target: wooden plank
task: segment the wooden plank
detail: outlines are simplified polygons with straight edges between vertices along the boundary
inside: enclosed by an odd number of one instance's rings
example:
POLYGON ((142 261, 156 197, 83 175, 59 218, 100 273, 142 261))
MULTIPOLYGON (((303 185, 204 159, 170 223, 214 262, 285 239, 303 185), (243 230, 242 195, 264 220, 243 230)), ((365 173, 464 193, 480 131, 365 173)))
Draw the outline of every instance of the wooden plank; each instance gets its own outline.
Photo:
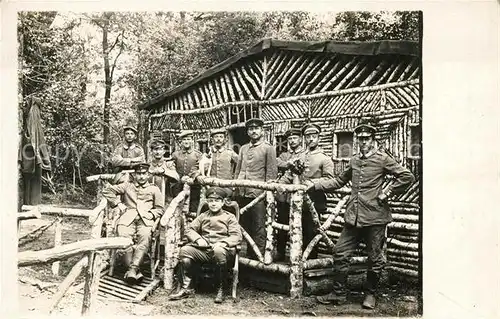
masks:
POLYGON ((240 70, 243 76, 242 81, 246 81, 253 90, 252 91, 248 90, 250 97, 251 95, 251 99, 258 99, 260 92, 260 87, 250 75, 249 72, 252 72, 246 69, 245 65, 240 66, 240 70))
POLYGON ((101 256, 99 252, 94 251, 90 251, 87 255, 88 259, 88 268, 87 266, 86 271, 83 300, 81 315, 88 315, 94 310, 93 308, 95 305, 96 301, 100 275, 101 265, 101 256))
POLYGON ((107 277, 101 278, 101 284, 105 284, 108 286, 110 286, 121 289, 129 294, 131 294, 135 296, 141 289, 137 288, 133 288, 127 283, 122 280, 121 282, 112 280, 110 280, 110 276, 105 276, 107 277))
MULTIPOLYGON (((57 221, 56 219, 54 234, 55 232, 54 241, 54 247, 60 247, 62 243, 62 218, 58 217, 57 216, 57 221)), ((55 261, 52 265, 52 274, 55 276, 59 276, 60 265, 60 261, 55 261)))
POLYGON ((150 284, 137 295, 134 301, 140 302, 141 301, 147 297, 152 291, 158 287, 160 283, 160 279, 159 278, 155 278, 150 284))
POLYGON ((54 248, 40 251, 24 251, 18 253, 18 267, 28 266, 36 264, 52 262, 57 260, 61 260, 93 250, 111 249, 118 248, 124 249, 132 245, 132 240, 129 238, 118 237, 114 238, 105 238, 84 240, 54 248))
POLYGON ((135 292, 131 292, 126 290, 121 287, 117 287, 109 284, 105 282, 100 282, 99 289, 100 291, 104 291, 108 293, 117 297, 125 299, 126 298, 133 299, 136 297, 137 293, 135 292))

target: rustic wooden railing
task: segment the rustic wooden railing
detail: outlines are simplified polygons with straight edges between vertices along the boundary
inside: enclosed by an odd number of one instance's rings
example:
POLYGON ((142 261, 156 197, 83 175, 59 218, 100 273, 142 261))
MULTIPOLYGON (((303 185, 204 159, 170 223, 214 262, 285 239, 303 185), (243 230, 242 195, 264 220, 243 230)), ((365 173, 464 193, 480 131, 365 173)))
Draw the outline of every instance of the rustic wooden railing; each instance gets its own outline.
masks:
MULTIPOLYGON (((156 221, 163 227, 165 242, 165 252, 163 274, 164 289, 171 291, 174 287, 174 269, 178 262, 179 251, 182 239, 181 230, 186 228, 186 224, 189 214, 188 207, 190 192, 190 185, 196 183, 204 186, 235 187, 249 187, 264 190, 263 193, 246 206, 241 208, 241 215, 258 202, 264 200, 266 204, 266 230, 267 238, 264 253, 259 250, 253 239, 242 227, 243 239, 247 242, 247 249, 255 251, 256 261, 241 256, 240 263, 253 268, 279 273, 289 277, 290 287, 290 296, 295 297, 301 296, 303 292, 303 270, 322 268, 328 268, 332 266, 332 258, 307 259, 315 246, 322 247, 323 251, 331 252, 340 232, 330 230, 332 225, 342 227, 344 221, 341 213, 351 192, 348 186, 336 191, 337 200, 333 203, 334 208, 329 208, 326 213, 319 215, 309 197, 305 192, 305 186, 298 184, 297 179, 294 184, 267 183, 245 180, 224 180, 201 176, 197 176, 196 181, 191 179, 185 184, 183 189, 166 207, 162 218, 156 221), (290 259, 289 264, 283 264, 273 263, 272 244, 275 230, 290 232, 290 259), (289 225, 281 224, 275 221, 276 211, 273 191, 292 193, 289 225), (303 205, 307 205, 312 215, 317 235, 308 243, 303 243, 301 215, 303 205)), ((411 263, 418 257, 418 245, 404 242, 402 238, 389 238, 387 251, 399 260, 391 259, 391 266, 397 270, 410 276, 418 276, 417 272, 411 263), (402 260, 409 257, 412 260, 402 260)), ((407 214, 406 205, 394 214, 395 221, 389 224, 389 230, 403 231, 404 234, 410 231, 412 236, 418 232, 418 225, 404 222, 419 217, 407 214)), ((351 263, 366 264, 367 256, 356 256, 351 259, 351 263)), ((99 181, 114 177, 113 173, 90 178, 99 181)), ((205 192, 201 192, 202 198, 205 192)))

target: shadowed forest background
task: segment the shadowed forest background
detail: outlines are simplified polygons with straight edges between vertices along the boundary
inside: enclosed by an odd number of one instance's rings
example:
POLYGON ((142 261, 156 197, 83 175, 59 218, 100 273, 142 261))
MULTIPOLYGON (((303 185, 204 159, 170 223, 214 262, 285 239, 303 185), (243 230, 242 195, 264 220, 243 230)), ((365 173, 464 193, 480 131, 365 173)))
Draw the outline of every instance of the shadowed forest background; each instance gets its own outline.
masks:
POLYGON ((328 12, 319 14, 306 12, 151 12, 132 13, 118 12, 88 13, 21 12, 18 18, 18 56, 19 132, 25 131, 27 113, 31 103, 37 103, 40 108, 43 128, 51 156, 52 172, 43 176, 44 193, 56 200, 85 204, 94 200, 95 190, 83 182, 86 176, 107 172, 108 153, 121 139, 121 127, 126 119, 132 119, 138 124, 140 142, 146 141, 144 122, 145 114, 136 109, 138 105, 183 83, 264 38, 307 41, 335 40, 344 41, 392 40, 419 40, 418 12, 328 12))

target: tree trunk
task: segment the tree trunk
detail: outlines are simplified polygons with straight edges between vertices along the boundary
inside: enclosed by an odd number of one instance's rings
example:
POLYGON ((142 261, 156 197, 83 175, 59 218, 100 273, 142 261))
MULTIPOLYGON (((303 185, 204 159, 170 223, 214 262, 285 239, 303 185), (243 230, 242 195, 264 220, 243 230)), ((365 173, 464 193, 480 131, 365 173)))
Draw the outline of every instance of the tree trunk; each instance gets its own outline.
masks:
POLYGON ((109 20, 113 13, 105 13, 103 17, 102 26, 103 35, 102 40, 103 57, 104 61, 105 85, 104 107, 103 114, 103 140, 104 144, 109 144, 110 126, 110 105, 109 107, 111 92, 111 88, 112 82, 110 64, 109 59, 108 40, 109 20))

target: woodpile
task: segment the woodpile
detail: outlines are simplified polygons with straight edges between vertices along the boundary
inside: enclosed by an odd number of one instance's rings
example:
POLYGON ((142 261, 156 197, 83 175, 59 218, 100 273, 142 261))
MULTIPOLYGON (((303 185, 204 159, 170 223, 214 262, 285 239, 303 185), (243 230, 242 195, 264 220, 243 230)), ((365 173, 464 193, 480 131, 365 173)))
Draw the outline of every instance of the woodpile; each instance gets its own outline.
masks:
MULTIPOLYGON (((388 226, 387 237, 387 248, 386 252, 387 268, 391 270, 405 275, 414 277, 418 276, 419 262, 419 227, 420 209, 417 203, 395 201, 390 203, 393 220, 388 226)), ((336 243, 342 230, 344 222, 343 215, 346 207, 342 207, 340 215, 334 217, 330 227, 326 230, 326 234, 336 243)), ((320 252, 330 254, 330 247, 321 240, 318 244, 320 252)), ((361 242, 357 255, 362 256, 366 256, 365 245, 361 242)), ((331 213, 324 213, 320 215, 320 222, 323 222, 332 217, 331 213)), ((330 205, 335 205, 339 202, 339 198, 330 197, 328 200, 330 205)))

